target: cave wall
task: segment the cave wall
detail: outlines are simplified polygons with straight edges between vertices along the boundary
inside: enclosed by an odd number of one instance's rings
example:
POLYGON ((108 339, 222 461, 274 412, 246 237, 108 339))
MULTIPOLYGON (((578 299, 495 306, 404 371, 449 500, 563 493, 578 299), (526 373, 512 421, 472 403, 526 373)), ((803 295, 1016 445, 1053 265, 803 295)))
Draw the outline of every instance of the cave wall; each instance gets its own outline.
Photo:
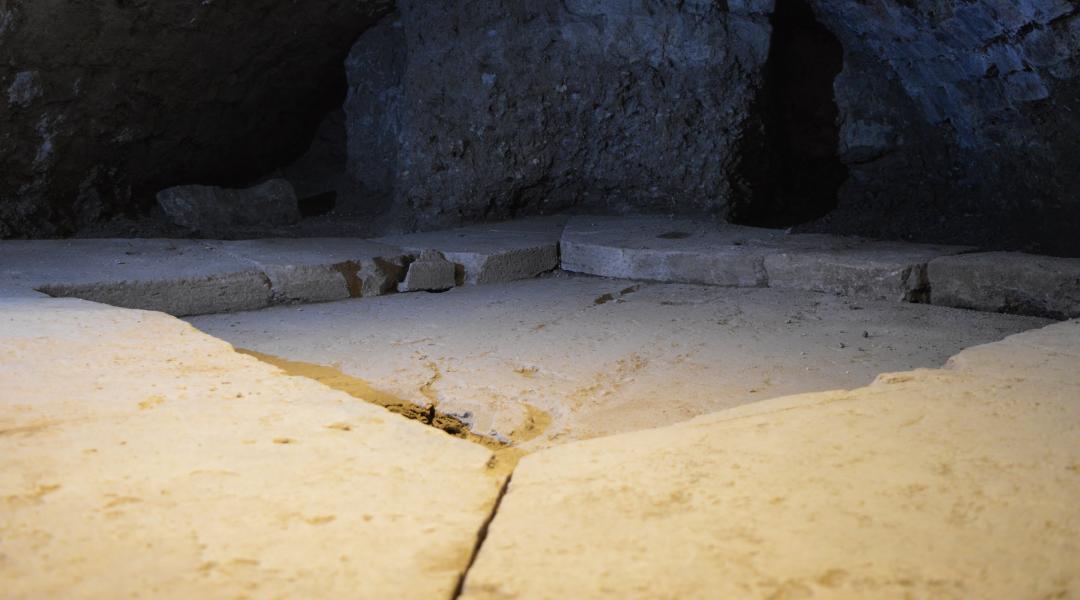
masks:
POLYGON ((510 0, 432 2, 405 0, 398 3, 399 15, 362 36, 349 59, 351 89, 346 109, 350 138, 350 172, 359 188, 381 201, 395 223, 408 228, 428 228, 569 209, 609 213, 648 212, 725 214, 740 160, 737 146, 749 123, 749 107, 759 87, 769 46, 772 0, 568 0, 559 3, 510 0))
POLYGON ((1064 0, 811 0, 819 19, 839 38, 844 46, 844 67, 835 84, 841 127, 841 159, 849 168, 849 178, 840 191, 840 209, 806 229, 915 240, 963 243, 1080 256, 1080 1, 1064 0))
POLYGON ((340 64, 361 31, 391 9, 391 0, 314 0, 306 2, 267 0, 181 2, 134 0, 0 0, 0 237, 59 235, 127 211, 148 207, 159 188, 184 183, 242 185, 290 161, 307 144, 323 115, 344 97, 345 81, 340 64))

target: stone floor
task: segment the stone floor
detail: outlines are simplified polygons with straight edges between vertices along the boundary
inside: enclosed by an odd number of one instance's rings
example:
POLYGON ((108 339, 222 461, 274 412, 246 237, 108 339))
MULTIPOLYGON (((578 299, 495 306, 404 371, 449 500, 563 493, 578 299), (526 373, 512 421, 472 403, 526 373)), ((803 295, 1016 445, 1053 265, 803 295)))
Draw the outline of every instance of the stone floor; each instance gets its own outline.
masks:
POLYGON ((743 289, 683 284, 642 283, 565 274, 528 281, 458 288, 443 294, 412 294, 188 318, 198 328, 237 347, 293 362, 285 367, 304 375, 304 363, 332 367, 402 401, 459 417, 472 431, 533 450, 562 442, 666 425, 742 404, 788 394, 864 386, 882 372, 938 366, 964 348, 1051 323, 1042 319, 766 288, 743 289))
POLYGON ((1049 322, 1080 314, 1080 263, 1071 260, 737 228, 714 230, 670 218, 538 220, 377 240, 145 241, 0 242, 0 587, 5 597, 521 597, 1073 597, 1080 589, 1080 321, 1049 322), (456 265, 459 287, 445 293, 391 294, 421 252, 433 249, 456 265), (166 314, 187 315, 201 330, 166 314))

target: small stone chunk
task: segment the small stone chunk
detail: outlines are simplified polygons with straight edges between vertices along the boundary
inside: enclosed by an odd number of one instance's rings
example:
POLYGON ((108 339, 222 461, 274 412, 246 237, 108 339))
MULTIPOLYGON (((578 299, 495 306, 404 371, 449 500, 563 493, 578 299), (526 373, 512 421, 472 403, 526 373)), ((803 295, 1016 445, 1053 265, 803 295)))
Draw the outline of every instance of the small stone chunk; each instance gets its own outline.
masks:
POLYGON ((398 285, 398 292, 415 292, 419 291, 440 292, 448 290, 455 287, 455 265, 446 259, 442 253, 434 250, 426 250, 421 253, 419 258, 410 265, 404 281, 398 285))

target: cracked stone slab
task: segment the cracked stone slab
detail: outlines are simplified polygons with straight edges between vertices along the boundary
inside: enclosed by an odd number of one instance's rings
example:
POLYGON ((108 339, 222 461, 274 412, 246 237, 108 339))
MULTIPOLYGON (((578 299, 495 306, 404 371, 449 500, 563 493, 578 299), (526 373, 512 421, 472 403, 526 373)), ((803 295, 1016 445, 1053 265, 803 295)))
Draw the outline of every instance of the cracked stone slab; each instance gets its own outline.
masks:
POLYGON ((989 252, 939 258, 929 263, 929 275, 933 292, 932 302, 938 305, 987 311, 1039 315, 1058 319, 1080 317, 1080 259, 1048 257, 1014 252, 989 252))
POLYGON ((764 259, 778 249, 824 249, 844 245, 843 239, 823 235, 789 235, 782 231, 659 217, 573 217, 567 225, 561 241, 562 269, 569 271, 613 278, 740 287, 765 287, 769 283, 764 259))
POLYGON ((569 444, 528 456, 518 466, 465 586, 464 598, 549 597, 687 598, 866 597, 1069 597, 1080 594, 1080 387, 1075 358, 1080 352, 1080 323, 1068 322, 964 352, 946 369, 887 374, 865 388, 786 397, 724 411, 670 427, 569 444), (1073 367, 1049 360, 1066 353, 1073 367))
POLYGON ((256 309, 268 306, 271 301, 271 284, 267 276, 250 263, 209 244, 191 240, 104 240, 66 240, 0 241, 0 289, 7 295, 27 295, 33 290, 60 297, 75 297, 121 307, 160 311, 179 316, 256 309))
POLYGON ((0 479, 0 589, 11 598, 152 596, 165 598, 306 597, 451 598, 501 488, 502 479, 487 468, 492 452, 299 377, 290 377, 164 314, 119 309, 71 299, 4 299, 0 301, 0 479))
POLYGON ((268 239, 216 242, 224 251, 251 262, 266 274, 272 285, 272 299, 274 303, 301 303, 324 302, 364 296, 375 296, 393 292, 396 285, 404 276, 407 262, 405 252, 400 248, 360 239, 336 238, 307 238, 303 239, 268 239))
POLYGON ((389 236, 375 240, 403 248, 417 254, 425 250, 437 250, 458 266, 457 281, 459 285, 472 285, 496 283, 532 278, 559 267, 559 241, 566 219, 562 217, 538 217, 528 219, 449 230, 389 236))
POLYGON ((874 299, 910 302, 929 302, 931 288, 927 270, 928 263, 935 258, 972 251, 969 247, 946 246, 891 242, 869 241, 853 238, 845 240, 847 246, 822 250, 779 251, 767 256, 764 263, 770 288, 795 289, 874 299))

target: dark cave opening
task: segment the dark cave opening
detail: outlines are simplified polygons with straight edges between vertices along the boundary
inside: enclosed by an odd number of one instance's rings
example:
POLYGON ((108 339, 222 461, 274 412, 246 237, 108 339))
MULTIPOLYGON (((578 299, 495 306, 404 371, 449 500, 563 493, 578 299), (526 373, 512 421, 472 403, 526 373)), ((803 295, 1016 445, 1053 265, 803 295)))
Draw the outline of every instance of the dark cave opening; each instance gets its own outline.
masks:
POLYGON ((764 83, 755 108, 759 122, 754 136, 747 142, 737 197, 732 200, 730 216, 732 221, 743 224, 768 227, 788 227, 821 218, 837 207, 839 189, 849 175, 839 156, 839 110, 836 104, 833 83, 843 68, 843 48, 839 40, 818 20, 807 0, 777 0, 772 22, 773 32, 764 83))

